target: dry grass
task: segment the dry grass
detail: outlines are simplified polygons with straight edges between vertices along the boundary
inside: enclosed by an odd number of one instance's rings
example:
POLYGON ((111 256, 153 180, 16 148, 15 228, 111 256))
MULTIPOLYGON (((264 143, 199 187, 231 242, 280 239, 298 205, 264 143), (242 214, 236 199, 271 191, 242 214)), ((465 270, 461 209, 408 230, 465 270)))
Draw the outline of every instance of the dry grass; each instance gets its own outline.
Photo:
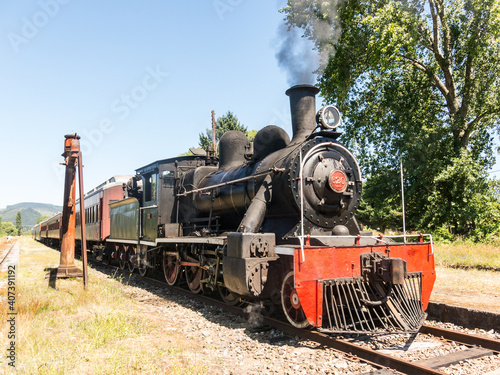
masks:
MULTIPOLYGON (((17 323, 16 330, 18 337, 16 344, 17 355, 16 371, 25 374, 128 374, 133 373, 156 374, 204 374, 209 372, 205 364, 197 360, 192 360, 191 349, 170 344, 180 341, 177 337, 166 337, 165 332, 140 309, 136 303, 125 295, 118 280, 109 278, 89 268, 89 291, 83 291, 82 279, 60 279, 56 281, 56 289, 49 287, 45 275, 49 269, 59 264, 59 253, 49 249, 29 239, 23 239, 21 243, 21 260, 17 274, 16 290, 17 294, 17 323)), ((7 336, 7 317, 6 304, 4 300, 0 305, 0 326, 2 343, 7 336)), ((81 266, 77 260, 76 265, 81 266)))
POLYGON ((485 269, 494 270, 500 270, 500 244, 480 244, 457 241, 449 244, 441 243, 435 243, 435 254, 436 264, 444 267, 485 269))
POLYGON ((500 312, 500 265, 500 244, 480 244, 461 241, 456 241, 452 243, 434 243, 435 249, 436 273, 437 277, 431 297, 431 301, 490 311, 500 312))
POLYGON ((492 311, 500 313, 500 275, 495 271, 491 271, 470 269, 466 270, 441 267, 436 267, 436 273, 437 277, 431 297, 431 301, 483 310, 492 311))

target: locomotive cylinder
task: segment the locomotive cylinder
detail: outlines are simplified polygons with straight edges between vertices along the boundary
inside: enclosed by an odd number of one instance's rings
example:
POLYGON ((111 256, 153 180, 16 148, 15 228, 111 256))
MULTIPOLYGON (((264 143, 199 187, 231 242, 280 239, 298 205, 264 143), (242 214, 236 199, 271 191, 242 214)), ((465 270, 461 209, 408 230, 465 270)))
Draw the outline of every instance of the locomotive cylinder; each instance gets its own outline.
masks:
POLYGON ((259 189, 256 195, 253 199, 240 225, 239 231, 244 233, 253 232, 258 232, 264 220, 267 209, 271 201, 272 195, 272 184, 271 186, 272 179, 270 175, 268 175, 259 189))

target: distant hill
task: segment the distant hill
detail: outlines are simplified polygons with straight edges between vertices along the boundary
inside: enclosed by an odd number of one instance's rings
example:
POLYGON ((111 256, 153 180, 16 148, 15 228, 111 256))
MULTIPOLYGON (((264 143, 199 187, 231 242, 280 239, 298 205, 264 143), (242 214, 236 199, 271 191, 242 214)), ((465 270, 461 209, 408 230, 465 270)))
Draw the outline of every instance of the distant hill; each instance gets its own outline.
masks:
POLYGON ((6 208, 0 209, 0 214, 2 222, 11 221, 15 226, 17 212, 20 211, 21 213, 22 222, 24 230, 29 230, 32 226, 36 224, 37 218, 41 216, 51 216, 57 213, 62 211, 62 206, 58 206, 50 204, 39 203, 31 202, 25 202, 12 205, 8 205, 6 208))

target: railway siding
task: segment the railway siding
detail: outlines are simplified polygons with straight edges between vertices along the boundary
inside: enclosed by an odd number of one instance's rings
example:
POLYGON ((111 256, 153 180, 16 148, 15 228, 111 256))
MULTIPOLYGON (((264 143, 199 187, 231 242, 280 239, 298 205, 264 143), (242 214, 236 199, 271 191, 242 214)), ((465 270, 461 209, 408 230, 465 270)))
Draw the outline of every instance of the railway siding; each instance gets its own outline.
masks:
MULTIPOLYGON (((33 354, 28 363, 24 356, 30 354, 27 345, 20 345, 22 363, 25 369, 51 366, 63 368, 59 373, 110 373, 147 372, 153 369, 176 374, 351 374, 370 373, 376 369, 346 354, 341 353, 310 340, 300 338, 262 324, 257 314, 250 314, 248 319, 225 312, 221 308, 203 303, 160 286, 148 284, 136 274, 120 273, 100 266, 90 270, 90 295, 103 291, 109 294, 111 289, 118 293, 120 308, 115 304, 108 306, 105 299, 99 300, 92 296, 92 304, 83 299, 80 307, 73 307, 68 311, 65 307, 49 305, 32 317, 27 316, 26 326, 36 324, 45 326, 44 332, 49 332, 50 336, 34 344, 57 348, 74 347, 81 350, 91 347, 83 354, 77 351, 67 352, 69 364, 61 357, 55 358, 55 365, 42 358, 48 349, 43 347, 40 356, 33 354), (121 327, 115 329, 104 345, 94 347, 90 345, 89 337, 73 330, 75 326, 82 328, 81 323, 68 326, 68 322, 82 320, 85 325, 105 322, 110 311, 128 309, 131 318, 121 327), (60 326, 71 329, 69 337, 63 340, 60 326), (51 323, 36 322, 43 314, 51 323), (146 353, 142 359, 137 359, 137 352, 146 353), (172 363, 176 364, 174 368, 167 367, 172 363), (123 328, 129 332, 123 336, 123 328)), ((50 302, 61 304, 60 296, 83 296, 81 280, 56 280, 57 290, 47 287, 47 281, 41 281, 45 272, 44 268, 57 266, 58 252, 28 240, 23 240, 21 248, 21 267, 26 267, 19 277, 30 284, 43 284, 43 290, 51 295, 50 302), (52 259, 49 263, 40 263, 41 256, 52 259)), ((464 351, 467 347, 454 343, 444 343, 432 335, 420 334, 414 338, 407 335, 381 335, 375 340, 365 340, 359 336, 360 343, 376 351, 388 351, 397 356, 415 361, 421 361, 438 355, 442 357, 464 351)), ((500 359, 498 355, 464 360, 439 371, 456 374, 492 374, 500 365, 500 359)), ((498 339, 500 335, 494 332, 482 332, 485 336, 498 339)), ((450 323, 434 323, 450 328, 450 323)), ((107 296, 116 298, 115 294, 107 296)))
MULTIPOLYGON (((465 374, 474 373, 480 374, 493 372, 500 364, 500 358, 498 354, 498 341, 492 342, 495 352, 478 348, 471 348, 458 342, 442 340, 434 334, 421 333, 417 335, 384 335, 373 338, 360 338, 359 342, 349 343, 349 338, 332 341, 327 335, 321 335, 305 330, 298 330, 283 323, 261 318, 265 322, 276 328, 276 332, 282 332, 278 339, 287 342, 296 335, 295 339, 303 341, 308 338, 314 342, 320 343, 320 348, 324 351, 328 348, 334 348, 347 353, 355 353, 369 363, 378 363, 393 368, 397 368, 406 373, 419 373, 440 374, 449 373, 449 368, 454 368, 456 372, 465 374), (383 357, 384 351, 393 352, 397 355, 383 357), (362 348, 366 347, 368 351, 362 348), (408 361, 413 363, 404 363, 408 361)), ((176 288, 175 292, 186 296, 190 302, 204 306, 203 302, 213 303, 206 298, 190 295, 188 291, 183 291, 176 288)), ((142 279, 147 283, 158 286, 163 291, 164 282, 148 279, 142 279)), ((485 334, 496 338, 500 338, 494 331, 485 334)), ((254 316, 247 311, 244 315, 251 321, 254 316)), ((438 336, 451 336, 448 332, 440 331, 438 336)), ((463 342, 473 342, 477 345, 476 340, 471 340, 468 335, 463 342)), ((356 362, 360 360, 348 354, 350 360, 356 362)), ((374 372, 371 369, 369 373, 388 373, 383 370, 374 372)), ((426 331, 436 331, 430 327, 427 327, 426 331)), ((449 324, 435 323, 442 326, 449 324)), ((235 311, 238 315, 244 313, 235 311)), ((209 335, 205 331, 203 335, 209 335)), ((282 367, 278 367, 279 372, 282 367)))

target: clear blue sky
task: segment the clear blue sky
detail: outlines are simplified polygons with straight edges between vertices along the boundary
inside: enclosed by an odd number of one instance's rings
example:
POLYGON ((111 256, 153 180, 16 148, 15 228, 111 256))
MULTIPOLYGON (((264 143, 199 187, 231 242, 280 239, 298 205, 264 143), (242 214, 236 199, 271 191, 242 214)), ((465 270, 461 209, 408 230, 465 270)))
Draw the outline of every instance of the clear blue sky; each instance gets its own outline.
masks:
POLYGON ((65 134, 76 132, 81 135, 84 161, 84 187, 86 191, 115 174, 133 174, 135 169, 156 160, 178 155, 198 143, 198 135, 210 126, 212 108, 219 117, 231 109, 246 127, 257 130, 272 123, 282 126, 290 133, 288 99, 283 92, 290 86, 284 71, 280 69, 276 60, 279 27, 284 16, 277 11, 287 2, 275 0, 143 1, 93 1, 71 0, 10 1, 0 0, 0 85, 1 161, 0 207, 25 201, 62 204, 63 179, 62 154, 65 134))
POLYGON ((285 0, 134 1, 130 0, 95 1, 91 0, 32 0, 16 1, 0 0, 0 122, 1 126, 0 151, 0 207, 25 201, 62 204, 63 180, 62 153, 65 134, 76 132, 82 136, 82 149, 84 153, 84 183, 86 192, 115 174, 133 174, 134 170, 153 161, 178 155, 198 143, 198 135, 210 126, 212 109, 219 117, 231 109, 248 129, 258 130, 269 124, 281 125, 290 135, 289 102, 284 92, 290 85, 304 82, 290 82, 275 58, 279 42, 278 31, 284 16, 277 11, 285 5, 285 0))

